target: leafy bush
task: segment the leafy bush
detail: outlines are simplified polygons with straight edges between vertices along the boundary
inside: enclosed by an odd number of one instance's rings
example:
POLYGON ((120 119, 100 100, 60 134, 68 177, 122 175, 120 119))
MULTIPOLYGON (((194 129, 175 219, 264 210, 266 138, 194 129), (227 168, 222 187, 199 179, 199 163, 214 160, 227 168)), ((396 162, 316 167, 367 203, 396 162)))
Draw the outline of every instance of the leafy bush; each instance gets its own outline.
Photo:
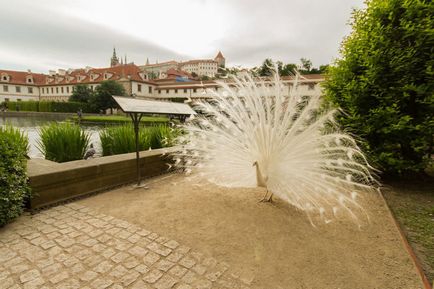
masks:
POLYGON ((7 104, 9 111, 23 111, 46 112, 69 112, 74 113, 81 109, 82 111, 87 113, 94 112, 90 104, 77 102, 66 102, 44 101, 25 101, 15 102, 9 101, 7 104))
POLYGON ((378 167, 390 175, 402 175, 406 173, 421 173, 427 166, 433 152, 434 116, 434 37, 427 36, 434 26, 434 12, 431 1, 415 0, 370 0, 365 10, 355 11, 352 24, 353 32, 342 44, 342 56, 329 71, 325 87, 326 97, 345 111, 338 120, 348 130, 364 139, 364 148, 378 167))
POLYGON ((0 127, 0 213, 0 227, 4 225, 20 215, 23 210, 25 200, 30 196, 30 189, 27 182, 26 167, 27 161, 25 157, 28 150, 28 140, 26 136, 21 133, 18 129, 7 126, 5 127, 0 127))
POLYGON ((64 162, 83 159, 85 153, 90 141, 90 136, 77 125, 69 123, 57 123, 53 122, 41 128, 39 132, 40 137, 40 141, 38 141, 38 148, 42 153, 46 159, 58 162, 64 162))
MULTIPOLYGON (((123 124, 125 125, 108 127, 100 132, 100 136, 103 156, 133 152, 136 150, 134 129, 132 124, 123 124)), ((150 148, 155 149, 172 145, 175 135, 173 131, 169 127, 162 125, 158 126, 150 127, 141 127, 139 131, 139 150, 143 151, 150 148)))

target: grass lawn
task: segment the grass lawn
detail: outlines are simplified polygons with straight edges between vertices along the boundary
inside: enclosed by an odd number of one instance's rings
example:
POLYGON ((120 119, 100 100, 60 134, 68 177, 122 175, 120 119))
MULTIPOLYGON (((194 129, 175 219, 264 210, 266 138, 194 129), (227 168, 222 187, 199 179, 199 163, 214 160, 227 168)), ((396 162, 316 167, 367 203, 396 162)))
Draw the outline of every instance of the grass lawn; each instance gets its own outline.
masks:
POLYGON ((400 224, 419 260, 429 281, 433 283, 434 277, 434 176, 431 179, 408 182, 403 181, 390 183, 388 188, 384 190, 384 195, 395 217, 400 224))
MULTIPOLYGON (((81 122, 84 123, 122 123, 131 122, 131 118, 127 116, 111 115, 92 116, 94 115, 90 116, 84 116, 81 118, 81 122)), ((166 117, 162 117, 144 116, 141 120, 142 123, 165 123, 169 121, 170 120, 166 117)), ((78 123, 78 117, 74 115, 73 120, 78 123)))

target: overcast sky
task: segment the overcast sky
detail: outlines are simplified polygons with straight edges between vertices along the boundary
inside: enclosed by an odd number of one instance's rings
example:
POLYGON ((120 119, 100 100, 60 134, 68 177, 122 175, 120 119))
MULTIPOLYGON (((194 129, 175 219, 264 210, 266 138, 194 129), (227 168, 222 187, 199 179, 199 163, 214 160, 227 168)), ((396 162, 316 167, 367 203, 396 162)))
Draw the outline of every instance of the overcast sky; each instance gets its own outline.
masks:
POLYGON ((310 58, 315 66, 328 63, 338 56, 339 46, 344 36, 349 34, 350 30, 348 23, 353 8, 363 8, 363 0, 182 0, 172 1, 158 0, 126 0, 120 1, 102 0, 0 0, 0 69, 31 70, 36 72, 46 72, 50 69, 108 66, 114 45, 119 55, 127 55, 128 60, 140 65, 145 63, 147 57, 151 61, 184 60, 200 58, 213 58, 221 50, 230 66, 239 65, 246 67, 258 66, 266 57, 287 62, 298 63, 301 57, 310 58))

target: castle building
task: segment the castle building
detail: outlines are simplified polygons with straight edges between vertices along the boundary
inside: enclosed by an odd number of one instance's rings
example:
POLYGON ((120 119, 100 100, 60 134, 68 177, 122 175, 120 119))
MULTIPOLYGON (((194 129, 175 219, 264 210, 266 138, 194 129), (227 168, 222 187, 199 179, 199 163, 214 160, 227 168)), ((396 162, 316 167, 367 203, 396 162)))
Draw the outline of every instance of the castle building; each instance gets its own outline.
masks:
MULTIPOLYGON (((0 102, 33 100, 48 101, 67 101, 72 94, 75 86, 80 84, 87 85, 93 90, 104 80, 113 80, 123 85, 127 94, 134 97, 149 99, 155 99, 171 101, 183 101, 187 99, 206 99, 212 97, 212 92, 221 89, 214 80, 199 81, 193 76, 207 76, 212 78, 218 75, 218 69, 225 66, 225 59, 220 50, 214 59, 192 60, 184 62, 170 61, 152 64, 147 60, 145 65, 139 67, 133 63, 127 63, 126 54, 124 60, 118 57, 114 47, 109 68, 97 68, 87 67, 83 69, 61 69, 44 74, 20 71, 0 70, 0 102)), ((321 93, 320 82, 324 80, 323 75, 304 75, 300 86, 306 96, 321 93)), ((288 94, 293 81, 292 77, 283 77, 282 79, 288 88, 288 94)))

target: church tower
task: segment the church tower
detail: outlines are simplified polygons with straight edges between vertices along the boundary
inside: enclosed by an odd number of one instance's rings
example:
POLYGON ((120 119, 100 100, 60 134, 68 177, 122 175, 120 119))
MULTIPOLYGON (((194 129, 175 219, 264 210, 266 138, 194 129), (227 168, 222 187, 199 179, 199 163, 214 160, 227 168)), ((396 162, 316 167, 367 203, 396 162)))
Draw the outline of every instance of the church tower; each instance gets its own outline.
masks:
POLYGON ((225 58, 221 52, 220 50, 217 55, 217 56, 213 59, 217 62, 219 67, 225 67, 225 58))
POLYGON ((112 67, 120 65, 119 64, 119 59, 116 55, 116 51, 114 47, 113 52, 113 54, 111 60, 110 66, 112 67))

